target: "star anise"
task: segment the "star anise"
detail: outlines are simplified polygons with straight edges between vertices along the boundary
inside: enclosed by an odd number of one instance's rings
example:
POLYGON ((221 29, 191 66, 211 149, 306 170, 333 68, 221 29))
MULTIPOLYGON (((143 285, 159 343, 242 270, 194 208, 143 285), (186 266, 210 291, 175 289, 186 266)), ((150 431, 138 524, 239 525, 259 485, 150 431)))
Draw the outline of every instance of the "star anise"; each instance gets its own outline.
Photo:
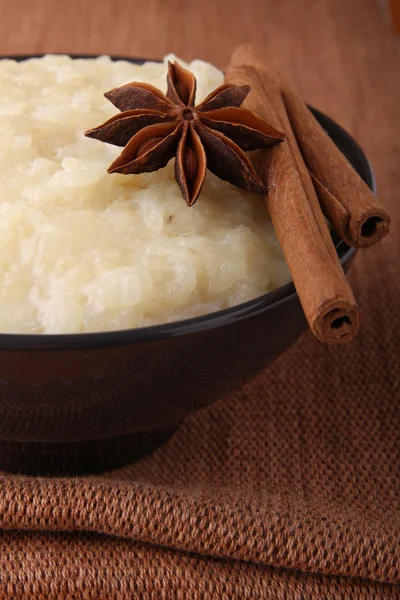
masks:
POLYGON ((275 144, 283 140, 284 135, 249 110, 239 108, 250 90, 250 86, 222 85, 209 94, 203 102, 195 107, 196 80, 193 74, 178 64, 169 62, 167 79, 168 90, 166 95, 152 85, 144 83, 129 83, 104 94, 121 112, 101 125, 86 132, 86 136, 126 148, 108 169, 108 173, 136 174, 158 170, 166 165, 172 157, 176 156, 175 167, 175 176, 187 205, 191 206, 196 202, 203 184, 207 168, 220 178, 248 191, 264 193, 265 188, 244 152, 275 144))

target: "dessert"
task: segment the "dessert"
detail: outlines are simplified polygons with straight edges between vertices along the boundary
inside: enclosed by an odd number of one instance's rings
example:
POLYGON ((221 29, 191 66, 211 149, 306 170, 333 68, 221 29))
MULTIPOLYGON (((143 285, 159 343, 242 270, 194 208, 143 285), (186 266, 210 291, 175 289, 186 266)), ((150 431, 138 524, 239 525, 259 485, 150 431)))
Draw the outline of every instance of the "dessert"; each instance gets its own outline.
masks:
MULTIPOLYGON (((20 62, 0 60, 0 245, 0 331, 8 333, 70 333, 115 330, 151 325, 205 314, 236 305, 266 293, 288 282, 290 276, 261 195, 242 191, 208 172, 198 201, 189 210, 174 177, 174 159, 159 171, 135 175, 107 174, 107 169, 120 153, 120 148, 85 137, 84 132, 113 117, 116 109, 102 94, 106 91, 134 81, 146 83, 166 92, 167 61, 140 66, 124 61, 113 62, 107 57, 77 60, 64 56, 48 56, 20 62)), ((187 66, 197 78, 197 103, 224 83, 222 72, 200 60, 187 66)))
POLYGON ((312 333, 324 343, 340 343, 352 339, 359 328, 359 310, 336 253, 327 221, 347 244, 362 248, 378 242, 389 233, 390 217, 317 122, 303 101, 265 65, 263 54, 251 44, 238 47, 225 74, 201 61, 186 65, 174 60, 137 66, 125 61, 112 62, 109 58, 74 60, 65 56, 48 56, 19 63, 9 60, 0 61, 0 132, 3 142, 0 152, 0 222, 2 251, 0 255, 0 332, 56 333, 117 330, 167 322, 205 314, 236 305, 271 291, 289 280, 288 266, 312 333))

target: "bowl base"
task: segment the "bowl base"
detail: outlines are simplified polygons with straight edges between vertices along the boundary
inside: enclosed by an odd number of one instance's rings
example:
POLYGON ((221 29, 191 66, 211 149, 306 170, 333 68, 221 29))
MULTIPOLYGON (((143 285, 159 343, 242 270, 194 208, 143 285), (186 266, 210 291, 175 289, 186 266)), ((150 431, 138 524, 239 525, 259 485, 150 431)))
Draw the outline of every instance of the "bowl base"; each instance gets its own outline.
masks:
POLYGON ((170 426, 129 435, 106 439, 77 442, 54 443, 50 442, 29 442, 7 441, 0 440, 0 471, 35 476, 71 476, 97 473, 119 467, 130 463, 153 451, 166 442, 179 426, 175 424, 170 426))

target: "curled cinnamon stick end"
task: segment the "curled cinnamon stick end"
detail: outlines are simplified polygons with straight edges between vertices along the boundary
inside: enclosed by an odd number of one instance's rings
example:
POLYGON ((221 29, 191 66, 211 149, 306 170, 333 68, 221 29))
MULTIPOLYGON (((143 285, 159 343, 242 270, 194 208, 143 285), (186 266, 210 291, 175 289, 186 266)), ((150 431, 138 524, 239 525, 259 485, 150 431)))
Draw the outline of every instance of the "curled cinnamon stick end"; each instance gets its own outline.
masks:
POLYGON ((311 174, 323 211, 335 230, 348 245, 360 248, 372 246, 381 240, 389 233, 391 217, 380 204, 368 186, 361 178, 314 117, 302 99, 286 86, 282 90, 282 95, 290 121, 305 162, 311 174))
POLYGON ((318 311, 310 325, 315 336, 321 341, 331 344, 336 344, 349 341, 357 334, 359 327, 359 313, 355 304, 352 306, 347 300, 330 300, 320 306, 318 311))
POLYGON ((372 246, 381 240, 389 233, 390 227, 390 216, 382 207, 378 206, 373 195, 372 206, 365 206, 365 200, 356 205, 351 214, 345 207, 313 173, 310 173, 315 189, 324 212, 336 231, 348 245, 360 248, 372 246))
POLYGON ((252 152, 252 160, 260 177, 268 189, 265 201, 307 320, 314 335, 322 342, 333 344, 350 341, 358 331, 359 319, 357 305, 338 258, 308 172, 297 146, 281 95, 278 81, 255 57, 252 46, 242 46, 234 54, 230 65, 226 72, 226 82, 237 85, 248 85, 252 88, 243 105, 285 133, 286 141, 271 149, 252 152))

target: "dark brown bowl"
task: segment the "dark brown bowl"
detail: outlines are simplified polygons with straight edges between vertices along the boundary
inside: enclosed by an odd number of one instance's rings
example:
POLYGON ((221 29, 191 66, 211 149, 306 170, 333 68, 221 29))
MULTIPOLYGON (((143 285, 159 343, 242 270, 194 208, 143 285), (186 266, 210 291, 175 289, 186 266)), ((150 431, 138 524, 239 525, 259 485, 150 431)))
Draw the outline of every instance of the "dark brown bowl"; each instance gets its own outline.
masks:
MULTIPOLYGON (((0 469, 33 474, 68 474, 101 471, 133 460, 162 444, 188 415, 220 399, 252 378, 289 347, 306 329, 307 325, 294 285, 290 284, 239 306, 200 317, 163 325, 115 332, 51 335, 22 335, 0 334, 0 469)), ((372 170, 360 147, 340 126, 317 110, 312 109, 316 117, 370 188, 375 192, 375 182, 372 170)), ((343 267, 347 272, 356 252, 339 239, 336 248, 343 267)), ((22 60, 28 57, 10 57, 22 60)))

